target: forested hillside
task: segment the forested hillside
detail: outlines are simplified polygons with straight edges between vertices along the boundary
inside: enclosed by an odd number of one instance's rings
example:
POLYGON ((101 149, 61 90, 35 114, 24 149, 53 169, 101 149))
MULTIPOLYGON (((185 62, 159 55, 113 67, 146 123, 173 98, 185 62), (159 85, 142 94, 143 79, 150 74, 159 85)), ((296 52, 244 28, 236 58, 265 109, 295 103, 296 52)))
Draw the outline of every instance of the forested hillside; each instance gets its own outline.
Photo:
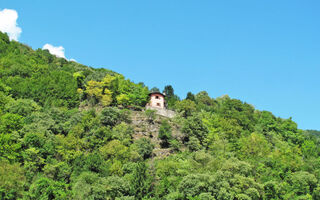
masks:
POLYGON ((7 35, 0 32, 0 199, 58 199, 99 200, 106 199, 131 200, 135 199, 200 200, 232 200, 293 199, 305 200, 310 199, 320 199, 320 148, 319 132, 311 130, 305 131, 298 129, 296 123, 290 119, 277 118, 270 112, 257 110, 250 104, 225 96, 213 99, 204 91, 197 94, 188 93, 184 99, 174 94, 174 89, 169 85, 164 88, 169 108, 177 113, 176 117, 170 119, 156 115, 153 111, 144 110, 150 91, 159 90, 155 88, 150 89, 142 83, 135 83, 115 72, 105 69, 97 69, 89 67, 51 55, 47 50, 34 50, 23 44, 9 40, 7 35))

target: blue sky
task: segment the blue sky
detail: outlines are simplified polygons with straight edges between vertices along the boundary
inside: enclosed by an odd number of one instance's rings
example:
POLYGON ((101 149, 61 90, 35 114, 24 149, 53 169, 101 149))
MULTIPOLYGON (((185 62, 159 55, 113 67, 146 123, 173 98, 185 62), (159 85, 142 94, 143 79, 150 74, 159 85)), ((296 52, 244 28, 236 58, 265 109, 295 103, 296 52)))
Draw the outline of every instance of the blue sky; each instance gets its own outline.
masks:
POLYGON ((245 0, 216 1, 210 0, 195 1, 183 0, 141 1, 137 0, 117 1, 83 1, 63 0, 42 1, 0 0, 0 11, 6 8, 16 10, 18 14, 17 22, 22 31, 18 40, 36 49, 48 44, 64 47, 66 57, 75 59, 79 62, 94 67, 104 67, 123 74, 135 82, 143 82, 150 87, 156 86, 161 88, 170 83, 182 99, 188 91, 195 93, 205 90, 214 98, 225 94, 249 103, 261 110, 268 110, 283 118, 292 117, 302 129, 320 129, 320 11, 320 1, 282 0, 249 1, 245 0))

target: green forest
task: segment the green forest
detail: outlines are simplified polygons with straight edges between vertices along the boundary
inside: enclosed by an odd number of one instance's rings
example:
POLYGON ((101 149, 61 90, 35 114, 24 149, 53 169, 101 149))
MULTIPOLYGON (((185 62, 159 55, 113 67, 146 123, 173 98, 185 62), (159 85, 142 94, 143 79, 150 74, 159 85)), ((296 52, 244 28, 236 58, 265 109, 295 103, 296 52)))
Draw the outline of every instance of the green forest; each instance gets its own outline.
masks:
POLYGON ((298 129, 295 121, 274 116, 271 112, 258 110, 248 103, 226 96, 211 98, 205 90, 195 94, 189 92, 183 98, 176 95, 172 86, 168 84, 164 89, 149 88, 142 82, 136 83, 117 73, 103 68, 97 69, 51 55, 49 51, 40 49, 34 50, 28 46, 15 41, 10 41, 7 35, 0 32, 0 199, 26 199, 47 200, 52 199, 99 200, 132 200, 136 199, 195 200, 257 200, 274 199, 303 200, 320 199, 320 131, 298 129), (145 110, 151 90, 165 92, 168 109, 176 111, 176 117, 168 118, 158 115, 152 110, 145 110))

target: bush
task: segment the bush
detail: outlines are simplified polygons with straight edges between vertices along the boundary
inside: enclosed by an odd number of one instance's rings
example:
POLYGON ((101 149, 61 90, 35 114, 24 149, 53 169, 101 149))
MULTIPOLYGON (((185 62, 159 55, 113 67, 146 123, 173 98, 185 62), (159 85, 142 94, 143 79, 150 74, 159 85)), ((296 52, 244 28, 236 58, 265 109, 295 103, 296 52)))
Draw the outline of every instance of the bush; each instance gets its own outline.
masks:
POLYGON ((23 168, 17 163, 11 164, 9 162, 2 160, 0 160, 0 199, 12 199, 21 198, 22 196, 26 177, 25 179, 23 168))
POLYGON ((155 115, 156 111, 155 110, 147 109, 145 112, 145 114, 149 122, 152 123, 155 119, 156 116, 155 115))
POLYGON ((181 144, 178 140, 174 139, 173 139, 169 141, 170 145, 170 147, 173 149, 171 150, 178 151, 179 151, 181 144))
POLYGON ((201 145, 199 141, 196 137, 190 137, 188 142, 187 143, 187 147, 188 147, 190 151, 196 151, 200 150, 202 146, 201 145))
POLYGON ((146 138, 143 138, 136 140, 134 144, 135 147, 140 156, 144 159, 150 158, 151 157, 154 146, 151 142, 151 140, 146 138))
POLYGON ((71 195, 66 184, 62 182, 58 182, 48 178, 44 177, 41 177, 34 181, 30 187, 28 194, 27 192, 28 199, 69 199, 70 195, 71 195))
POLYGON ((159 132, 159 136, 158 134, 159 139, 161 139, 161 146, 162 148, 166 148, 169 147, 169 141, 172 137, 172 134, 171 127, 168 121, 167 120, 163 120, 160 126, 159 132))

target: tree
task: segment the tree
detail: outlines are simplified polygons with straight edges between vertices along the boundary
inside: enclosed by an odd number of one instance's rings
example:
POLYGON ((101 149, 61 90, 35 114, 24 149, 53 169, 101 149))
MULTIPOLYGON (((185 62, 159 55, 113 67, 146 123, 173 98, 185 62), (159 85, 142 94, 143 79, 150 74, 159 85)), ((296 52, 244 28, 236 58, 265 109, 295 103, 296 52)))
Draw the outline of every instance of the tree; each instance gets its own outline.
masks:
POLYGON ((195 101, 195 95, 193 93, 189 92, 188 91, 186 98, 187 99, 193 101, 195 101))
POLYGON ((72 197, 75 199, 112 199, 116 199, 119 197, 129 196, 130 192, 130 187, 129 182, 125 179, 117 176, 101 177, 97 174, 90 172, 84 172, 78 176, 72 188, 74 196, 72 197))
POLYGON ((193 136, 189 137, 187 142, 187 146, 190 151, 197 151, 201 149, 202 148, 202 144, 201 146, 199 139, 196 137, 193 136))
POLYGON ((164 88, 163 92, 169 100, 171 98, 174 97, 174 90, 172 86, 170 85, 166 85, 164 88))
POLYGON ((8 37, 7 33, 2 33, 0 30, 0 54, 4 54, 7 50, 7 48, 10 43, 9 37, 8 37))
POLYGON ((149 92, 148 88, 140 84, 136 84, 130 81, 131 80, 126 80, 123 76, 118 75, 116 79, 117 85, 115 90, 112 90, 118 95, 116 95, 119 99, 121 95, 124 97, 128 98, 128 103, 130 107, 135 108, 133 107, 145 106, 148 100, 148 96, 149 92), (127 95, 125 96, 122 95, 127 95))
POLYGON ((17 143, 11 134, 6 134, 2 133, 1 135, 0 133, 0 161, 2 157, 3 158, 10 160, 18 160, 16 159, 20 156, 19 151, 21 147, 21 143, 17 143))
POLYGON ((24 118, 17 114, 7 113, 1 116, 0 117, 0 133, 12 133, 12 132, 20 130, 24 124, 24 118))
POLYGON ((177 101, 181 100, 180 99, 177 95, 174 94, 174 90, 172 86, 170 85, 166 85, 163 91, 163 93, 166 95, 165 98, 167 108, 172 109, 174 109, 174 107, 177 101))
POLYGON ((101 153, 107 161, 109 159, 113 160, 115 159, 120 161, 125 162, 129 157, 130 156, 128 147, 124 146, 119 140, 113 140, 111 141, 99 149, 101 153))
POLYGON ((241 138, 240 141, 240 154, 242 157, 255 158, 262 158, 266 156, 270 153, 270 147, 268 143, 265 138, 261 135, 256 133, 252 133, 250 136, 241 138))
POLYGON ((254 113, 254 107, 246 103, 244 103, 239 100, 226 98, 222 102, 218 111, 219 114, 223 117, 229 119, 235 119, 239 125, 243 127, 244 130, 253 131, 254 125, 256 121, 256 119, 254 113))
POLYGON ((207 175, 199 174, 191 174, 186 176, 185 176, 180 183, 178 187, 180 192, 183 194, 184 198, 185 199, 196 196, 208 190, 209 185, 208 180, 211 178, 207 175))
POLYGON ((185 141, 189 141, 189 139, 193 137, 193 138, 197 138, 201 145, 205 145, 206 142, 205 139, 207 137, 208 131, 207 127, 205 126, 199 116, 190 116, 192 117, 188 117, 186 121, 184 123, 182 127, 182 132, 185 133, 185 141))
POLYGON ((169 147, 169 141, 171 140, 172 136, 171 126, 170 125, 168 121, 167 120, 163 120, 161 123, 159 130, 158 136, 161 140, 161 145, 164 149, 165 148, 169 147))
POLYGON ((35 101, 28 99, 18 99, 14 101, 10 101, 6 106, 6 108, 5 110, 10 113, 19 115, 25 117, 32 114, 34 112, 40 111, 41 107, 35 101))
POLYGON ((78 72, 75 72, 73 75, 74 78, 77 82, 77 87, 81 89, 84 89, 84 82, 85 76, 84 76, 82 71, 78 72))
POLYGON ((119 105, 123 105, 122 106, 126 107, 130 105, 130 97, 129 99, 128 95, 124 94, 120 94, 120 95, 116 97, 117 101, 118 106, 119 105))
POLYGON ((132 142, 132 136, 134 132, 133 128, 124 122, 121 122, 121 123, 115 126, 112 130, 112 139, 116 139, 121 141, 124 145, 129 146, 132 142))
POLYGON ((101 111, 100 120, 103 125, 110 126, 112 127, 119 123, 121 119, 121 115, 120 111, 116 108, 110 107, 106 107, 101 111))
MULTIPOLYGON (((320 164, 320 142, 319 131, 298 129, 298 125, 291 119, 276 117, 270 112, 257 110, 250 104, 225 96, 212 99, 205 90, 195 95, 188 91, 187 98, 181 101, 170 85, 165 86, 167 108, 180 112, 176 117, 161 121, 157 139, 149 135, 159 127, 158 120, 166 119, 155 115, 155 111, 146 111, 143 117, 140 112, 148 100, 149 89, 142 83, 136 83, 111 70, 92 68, 51 55, 49 51, 40 49, 35 50, 16 41, 10 41, 7 35, 0 31, 0 199, 109 199, 122 200, 145 199, 187 199, 191 200, 210 199, 224 200, 229 199, 239 200, 282 199, 320 199, 320 184, 319 180, 320 164), (171 148, 159 150, 158 140, 162 148, 171 148)), ((153 91, 160 92, 154 87, 153 91)))
POLYGON ((115 199, 120 197, 128 197, 130 194, 130 185, 129 181, 124 178, 116 176, 110 176, 106 178, 106 182, 108 187, 106 188, 107 190, 107 197, 111 199, 115 199))
POLYGON ((150 90, 151 94, 153 92, 160 92, 159 88, 155 87, 151 88, 150 90))
POLYGON ((137 163, 131 176, 131 182, 132 190, 132 194, 134 194, 137 199, 142 199, 143 197, 147 197, 149 192, 150 192, 151 186, 151 180, 147 173, 147 167, 145 163, 141 162, 140 162, 138 163, 137 163))
POLYGON ((265 193, 264 195, 266 199, 278 199, 280 194, 280 193, 279 189, 280 191, 279 184, 277 182, 273 181, 269 181, 264 184, 264 189, 265 193))
POLYGON ((71 197, 70 191, 68 191, 68 185, 62 182, 58 182, 48 178, 44 177, 39 177, 32 183, 29 190, 26 196, 30 199, 67 199, 71 197))
POLYGON ((187 117, 192 115, 192 113, 196 111, 196 106, 195 102, 192 101, 187 99, 188 100, 183 100, 179 102, 177 102, 175 106, 177 111, 181 113, 183 117, 187 117))
POLYGON ((90 98, 92 98, 92 99, 94 103, 101 102, 101 103, 103 106, 107 106, 111 104, 112 100, 112 93, 109 89, 105 88, 107 84, 108 83, 102 82, 92 81, 88 81, 86 86, 86 90, 85 91, 90 98))
POLYGON ((108 186, 105 178, 101 178, 98 174, 91 172, 82 172, 74 181, 72 189, 73 197, 73 199, 77 200, 88 199, 107 199, 107 196, 108 197, 106 188, 108 188, 108 186))
POLYGON ((301 172, 294 172, 289 181, 291 186, 290 192, 291 191, 294 193, 293 196, 308 195, 306 194, 312 195, 313 191, 316 187, 318 182, 315 176, 314 175, 307 172, 299 171, 301 172))
POLYGON ((154 146, 151 142, 150 139, 146 138, 141 138, 137 140, 134 143, 134 149, 136 149, 136 150, 143 159, 146 159, 151 157, 154 146))
POLYGON ((156 110, 146 109, 145 112, 145 114, 147 118, 150 123, 153 123, 154 119, 155 121, 156 114, 155 116, 156 110))
POLYGON ((216 103, 215 102, 213 99, 209 97, 208 93, 206 91, 203 91, 199 92, 197 95, 196 93, 195 99, 198 104, 203 104, 208 106, 212 106, 216 103))
POLYGON ((16 163, 11 164, 7 161, 3 160, 0 159, 0 198, 5 200, 10 199, 23 198, 24 186, 26 183, 26 179, 24 175, 24 171, 22 167, 20 167, 20 164, 16 163))
POLYGON ((305 140, 302 145, 301 150, 302 148, 302 154, 303 152, 304 156, 309 157, 313 157, 317 156, 317 147, 315 143, 313 142, 315 141, 309 140, 305 140))

